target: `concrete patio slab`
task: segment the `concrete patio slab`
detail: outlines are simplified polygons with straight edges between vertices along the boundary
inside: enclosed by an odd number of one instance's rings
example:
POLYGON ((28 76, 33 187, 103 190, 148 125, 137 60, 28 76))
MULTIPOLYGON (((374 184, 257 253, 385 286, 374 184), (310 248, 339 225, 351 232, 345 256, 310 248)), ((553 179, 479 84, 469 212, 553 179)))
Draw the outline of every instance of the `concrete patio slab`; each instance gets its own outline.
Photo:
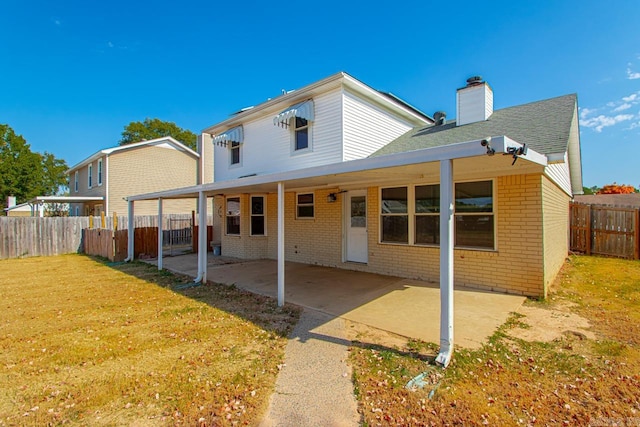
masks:
MULTIPOLYGON (((396 334, 439 344, 440 328, 440 296, 437 284, 382 275, 288 262, 285 267, 285 301, 396 334)), ((457 287, 454 291, 454 342, 459 347, 478 348, 504 323, 511 312, 517 311, 524 301, 525 297, 457 287)), ((275 260, 257 260, 247 261, 209 255, 207 281, 232 285, 256 293, 273 297, 277 297, 277 265, 275 260)), ((163 258, 163 266, 167 269, 196 277, 197 263, 195 254, 163 258)))

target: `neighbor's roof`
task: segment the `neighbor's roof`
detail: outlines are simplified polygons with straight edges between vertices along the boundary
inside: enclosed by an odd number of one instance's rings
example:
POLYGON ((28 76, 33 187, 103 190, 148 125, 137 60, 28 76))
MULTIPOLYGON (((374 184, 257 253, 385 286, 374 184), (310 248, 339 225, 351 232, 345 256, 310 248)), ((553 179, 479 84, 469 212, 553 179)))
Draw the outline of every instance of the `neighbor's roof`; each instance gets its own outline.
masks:
POLYGON ((128 150, 143 146, 152 145, 156 146, 164 144, 168 144, 173 146, 180 151, 186 152, 192 156, 198 158, 201 156, 196 152, 172 137, 168 136, 145 141, 117 146, 101 150, 97 152, 68 169, 66 172, 68 174, 74 170, 82 167, 98 159, 104 155, 108 155, 116 152, 128 150))
POLYGON ((372 156, 382 155, 446 145, 463 141, 467 141, 499 135, 504 135, 544 155, 567 153, 570 133, 574 117, 577 112, 577 97, 574 93, 563 96, 502 109, 494 111, 488 120, 457 126, 454 119, 441 126, 432 125, 418 127, 411 130, 377 151, 372 156))

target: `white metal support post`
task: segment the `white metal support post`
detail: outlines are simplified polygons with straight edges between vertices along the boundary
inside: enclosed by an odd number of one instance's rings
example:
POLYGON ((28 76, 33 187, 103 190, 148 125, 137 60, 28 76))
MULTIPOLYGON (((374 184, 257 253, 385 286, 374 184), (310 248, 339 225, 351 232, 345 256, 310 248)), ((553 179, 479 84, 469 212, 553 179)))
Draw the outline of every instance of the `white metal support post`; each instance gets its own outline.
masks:
POLYGON ((128 234, 127 257, 124 262, 129 262, 134 260, 134 202, 130 200, 128 202, 128 234))
POLYGON ((283 306, 285 302, 285 295, 284 291, 285 281, 285 264, 284 231, 285 233, 284 226, 285 223, 284 218, 284 200, 285 196, 284 191, 284 182, 278 182, 278 208, 277 206, 278 217, 277 221, 278 225, 278 249, 277 253, 278 273, 278 287, 277 291, 278 299, 278 306, 283 306))
POLYGON ((157 250, 158 256, 157 264, 158 270, 163 270, 163 255, 162 251, 163 243, 163 201, 161 197, 158 200, 158 228, 157 226, 158 232, 158 246, 157 250))
POLYGON ((202 190, 199 194, 198 207, 199 211, 198 222, 198 278, 196 278, 196 282, 206 283, 207 267, 207 215, 206 194, 202 190))
POLYGON ((454 203, 455 199, 453 177, 453 159, 440 160, 440 289, 441 307, 440 330, 440 350, 436 362, 444 367, 448 365, 452 357, 454 337, 453 313, 454 307, 453 301, 454 263, 454 203))

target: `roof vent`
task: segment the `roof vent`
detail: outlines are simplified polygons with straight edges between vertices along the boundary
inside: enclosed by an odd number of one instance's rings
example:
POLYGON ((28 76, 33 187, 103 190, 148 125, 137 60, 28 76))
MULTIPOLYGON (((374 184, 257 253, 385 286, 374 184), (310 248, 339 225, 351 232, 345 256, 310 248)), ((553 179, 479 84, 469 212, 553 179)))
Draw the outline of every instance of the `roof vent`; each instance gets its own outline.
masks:
POLYGON ((436 111, 434 114, 435 126, 440 126, 446 123, 446 112, 442 111, 436 111))
POLYGON ((469 78, 465 81, 467 82, 467 87, 470 87, 479 85, 484 83, 481 76, 474 76, 469 78))

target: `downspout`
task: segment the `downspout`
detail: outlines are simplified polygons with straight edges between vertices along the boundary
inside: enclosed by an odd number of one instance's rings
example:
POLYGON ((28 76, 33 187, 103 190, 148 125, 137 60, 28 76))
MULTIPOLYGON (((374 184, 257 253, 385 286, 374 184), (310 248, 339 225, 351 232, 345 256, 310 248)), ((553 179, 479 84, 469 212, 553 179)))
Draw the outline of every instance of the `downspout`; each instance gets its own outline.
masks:
POLYGON ((277 302, 279 307, 284 306, 285 302, 285 239, 284 235, 285 231, 284 228, 285 224, 284 217, 284 201, 285 195, 283 182, 278 182, 277 221, 278 226, 277 251, 277 302))
POLYGON ((436 363, 446 368, 450 362, 453 352, 453 301, 454 257, 454 200, 453 159, 440 160, 440 289, 441 307, 440 330, 440 351, 436 358, 436 363))
POLYGON ((124 262, 129 262, 133 261, 134 257, 134 202, 131 200, 127 200, 128 204, 128 244, 127 251, 128 255, 124 262))

